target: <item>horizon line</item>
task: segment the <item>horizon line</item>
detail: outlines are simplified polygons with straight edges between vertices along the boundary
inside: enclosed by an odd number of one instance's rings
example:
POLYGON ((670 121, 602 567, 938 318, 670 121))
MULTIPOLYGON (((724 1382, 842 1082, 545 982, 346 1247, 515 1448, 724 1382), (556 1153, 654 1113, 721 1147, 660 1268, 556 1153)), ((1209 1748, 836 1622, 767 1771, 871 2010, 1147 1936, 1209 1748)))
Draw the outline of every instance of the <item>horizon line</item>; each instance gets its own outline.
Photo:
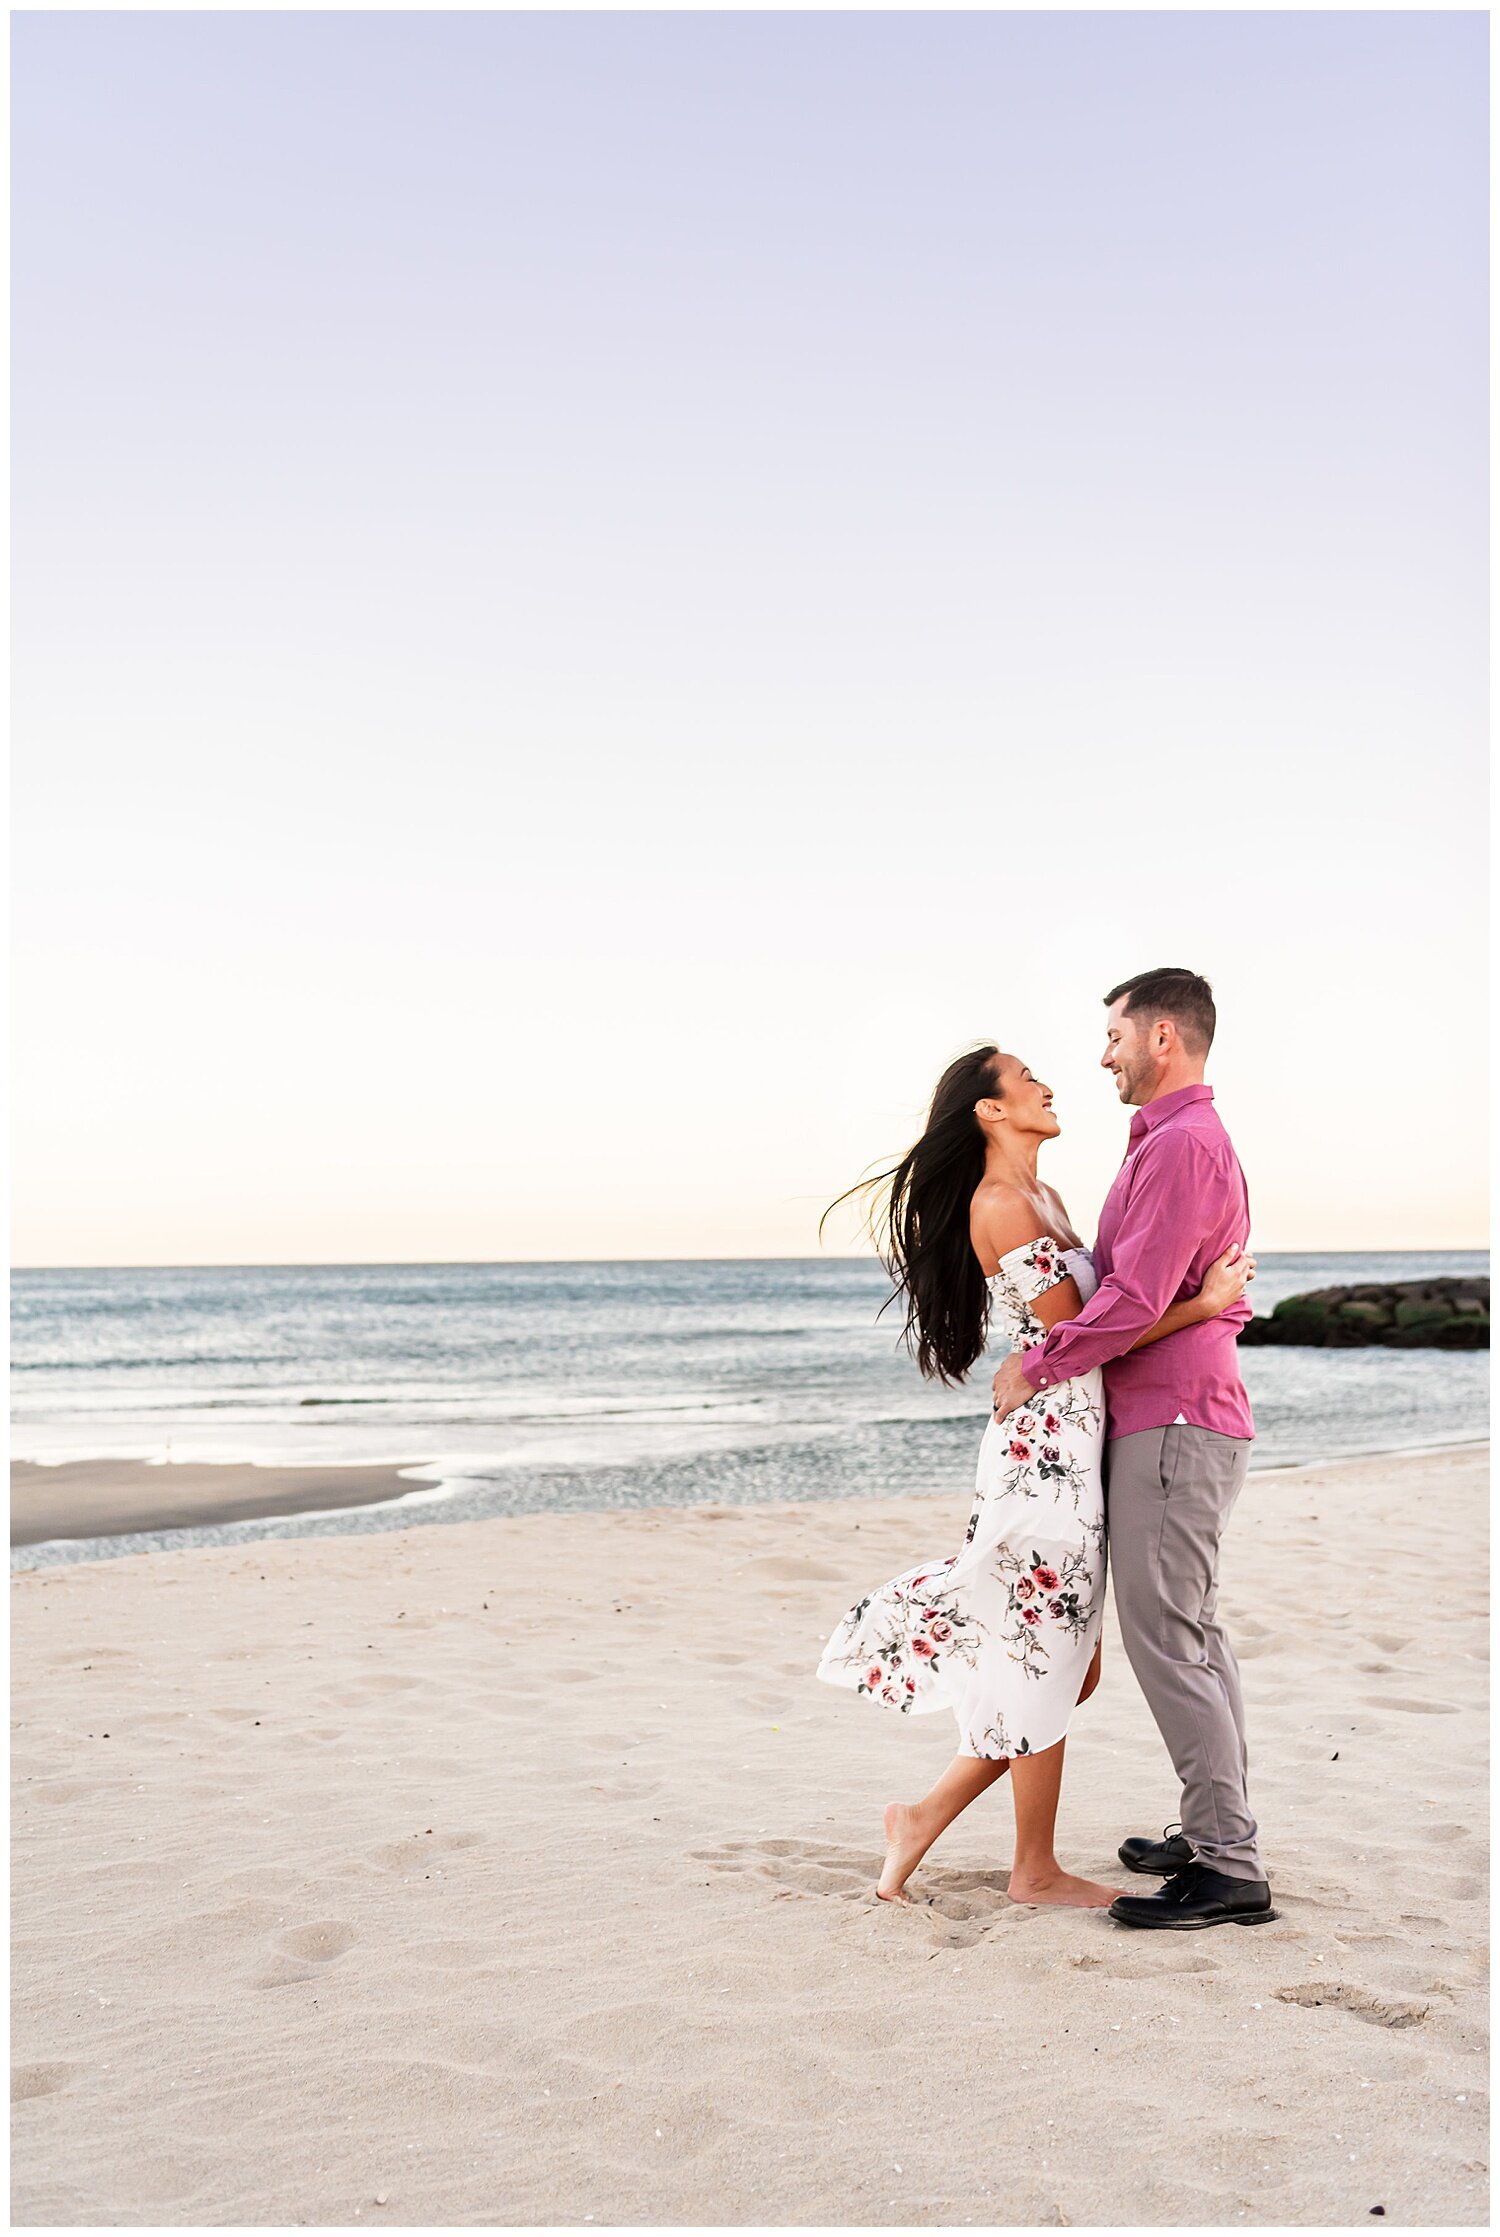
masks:
MULTIPOLYGON (((876 1253, 841 1253, 829 1251, 816 1254, 708 1254, 637 1257, 520 1258, 335 1260, 84 1262, 12 1263, 11 1275, 32 1273, 330 1271, 424 1268, 619 1265, 783 1264, 788 1265, 846 1264, 883 1265, 876 1253)), ((1303 1246, 1290 1250, 1258 1245, 1256 1256, 1297 1257, 1490 1255, 1488 1242, 1474 1244, 1418 1246, 1401 1245, 1303 1246)))

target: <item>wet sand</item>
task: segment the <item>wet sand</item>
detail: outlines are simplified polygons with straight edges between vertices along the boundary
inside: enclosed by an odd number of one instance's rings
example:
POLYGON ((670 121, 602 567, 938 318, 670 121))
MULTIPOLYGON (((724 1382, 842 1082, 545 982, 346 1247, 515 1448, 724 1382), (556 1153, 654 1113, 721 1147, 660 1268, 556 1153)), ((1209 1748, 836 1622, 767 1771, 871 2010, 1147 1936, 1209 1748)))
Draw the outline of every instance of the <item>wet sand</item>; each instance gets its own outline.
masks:
POLYGON ((404 1497, 420 1487, 416 1479, 399 1475, 397 1466, 323 1467, 264 1467, 252 1465, 175 1463, 160 1465, 134 1460, 106 1459, 47 1465, 19 1461, 11 1465, 11 1544, 17 1545, 128 1534, 369 1505, 404 1497))

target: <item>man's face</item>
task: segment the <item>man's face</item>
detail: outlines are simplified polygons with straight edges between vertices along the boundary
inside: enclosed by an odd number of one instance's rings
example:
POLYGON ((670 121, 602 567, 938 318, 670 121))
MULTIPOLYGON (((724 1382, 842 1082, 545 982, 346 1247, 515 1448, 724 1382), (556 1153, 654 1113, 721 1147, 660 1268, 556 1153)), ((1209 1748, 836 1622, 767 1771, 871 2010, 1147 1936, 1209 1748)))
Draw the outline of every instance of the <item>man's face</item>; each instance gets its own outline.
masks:
POLYGON ((1154 1091, 1160 1067, 1155 1047, 1155 1030, 1141 1017, 1124 1016, 1126 997, 1122 996, 1107 1010, 1106 1045, 1100 1064, 1114 1075, 1120 1100, 1125 1105, 1144 1104, 1154 1091))

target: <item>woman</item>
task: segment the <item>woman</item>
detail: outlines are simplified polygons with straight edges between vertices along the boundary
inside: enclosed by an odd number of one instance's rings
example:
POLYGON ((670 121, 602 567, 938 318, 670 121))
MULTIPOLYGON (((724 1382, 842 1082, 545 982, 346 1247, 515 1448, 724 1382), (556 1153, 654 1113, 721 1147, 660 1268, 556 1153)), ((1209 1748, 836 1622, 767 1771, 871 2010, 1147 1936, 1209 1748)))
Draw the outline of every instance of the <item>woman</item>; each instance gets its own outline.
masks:
MULTIPOLYGON (((905 1883, 934 1841, 970 1802, 1010 1770, 1017 1838, 1008 1892, 1019 1903, 1107 1907, 1119 1890, 1063 1872, 1052 1847, 1066 1733, 1073 1707, 1098 1685, 1106 1559, 1101 1459, 1104 1431, 1103 1376, 1098 1368, 985 1429, 964 1552, 909 1570, 852 1607, 825 1648, 817 1675, 905 1713, 952 1708, 959 1725, 959 1754, 923 1801, 885 1809, 886 1855, 876 1894, 906 1902, 905 1883)), ((923 1136, 892 1171, 863 1187, 889 1189, 875 1226, 883 1260, 908 1310, 904 1334, 924 1376, 960 1383, 983 1353, 992 1317, 1012 1347, 1040 1343, 1054 1324, 1077 1315, 1097 1286, 1090 1258, 1055 1191, 1037 1178, 1038 1149, 1060 1132, 1049 1089, 1019 1060, 988 1044, 955 1061, 939 1081, 923 1136)), ((1199 1295, 1174 1305, 1139 1341, 1147 1344, 1225 1309, 1254 1277, 1254 1259, 1237 1250, 1215 1263, 1199 1295)))

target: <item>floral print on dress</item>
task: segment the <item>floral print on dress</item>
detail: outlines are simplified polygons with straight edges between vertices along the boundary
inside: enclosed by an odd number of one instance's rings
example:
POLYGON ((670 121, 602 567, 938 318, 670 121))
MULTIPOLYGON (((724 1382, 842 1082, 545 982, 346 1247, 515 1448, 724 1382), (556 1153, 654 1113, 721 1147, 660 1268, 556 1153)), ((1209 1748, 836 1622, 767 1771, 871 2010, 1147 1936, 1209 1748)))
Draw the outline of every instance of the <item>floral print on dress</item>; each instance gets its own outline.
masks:
POLYGON ((856 1604, 844 1618, 827 1652, 835 1653, 841 1634, 845 1639, 843 1664, 854 1672, 857 1690, 904 1712, 916 1706, 934 1678, 957 1665, 976 1666, 984 1626, 966 1604, 964 1596, 945 1584, 957 1556, 903 1576, 856 1604))
MULTIPOLYGON (((837 1626, 819 1665, 818 1676, 906 1714, 951 1707, 958 1721, 960 1752, 993 1760, 1042 1751, 1065 1735, 1102 1622, 1106 1561, 1101 1462, 1104 1421, 1101 1375, 1096 1371, 1048 1390, 1046 1399, 986 1428, 981 1444, 973 1503, 962 1552, 909 1571, 858 1601, 837 1626)), ((1014 1346, 1041 1342, 1047 1331, 1030 1307, 1070 1273, 1086 1300, 1096 1286, 1088 1253, 1045 1235, 1007 1255, 990 1281, 992 1324, 1014 1346)))
POLYGON ((1097 1432, 1102 1421, 1101 1408, 1082 1393, 1075 1382, 1055 1386, 1044 1409, 1014 1413, 1005 1422, 1006 1489, 1028 1499, 1067 1493, 1077 1513, 1083 1514, 1085 1500, 1093 1497, 1088 1482, 1089 1459, 1069 1431, 1097 1432))
POLYGON ((1054 1635, 1060 1630, 1069 1642, 1079 1641, 1088 1633, 1097 1602, 1104 1563, 1104 1529, 1102 1524, 1088 1526, 1086 1543, 1047 1558, 1035 1548, 1025 1555, 1004 1544, 997 1550, 996 1575, 1007 1587, 1007 1645, 1010 1656, 1028 1678, 1039 1678, 1051 1658, 1054 1635))
POLYGON ((1010 1759, 1018 1755, 1025 1755, 1033 1752, 1025 1733, 1013 1738, 1002 1721, 992 1721, 979 1734, 965 1734, 967 1743, 960 1752, 989 1760, 1010 1759))
POLYGON ((1052 1238, 1044 1236, 1001 1259, 995 1275, 990 1277, 992 1309, 1011 1319, 1011 1343, 1041 1343, 1047 1334, 1046 1325, 1028 1309, 1033 1302, 1068 1276, 1070 1270, 1066 1262, 1069 1252, 1052 1238))

